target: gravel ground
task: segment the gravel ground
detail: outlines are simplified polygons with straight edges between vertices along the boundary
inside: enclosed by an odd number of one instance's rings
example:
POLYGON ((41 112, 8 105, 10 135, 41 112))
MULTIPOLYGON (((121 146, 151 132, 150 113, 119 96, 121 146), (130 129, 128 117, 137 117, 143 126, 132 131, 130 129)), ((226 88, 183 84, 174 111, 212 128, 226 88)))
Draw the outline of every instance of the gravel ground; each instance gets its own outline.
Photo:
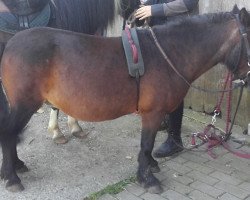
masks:
MULTIPOLYGON (((5 183, 0 180, 0 200, 64 200, 69 199, 80 200, 92 193, 104 188, 109 184, 115 183, 130 176, 135 174, 137 167, 137 155, 139 151, 140 137, 140 127, 141 125, 139 116, 135 115, 128 115, 115 120, 97 123, 79 123, 88 133, 88 138, 81 140, 77 139, 69 135, 66 122, 67 118, 64 114, 60 113, 59 124, 62 130, 69 139, 69 143, 62 145, 55 145, 47 131, 48 120, 50 111, 49 107, 44 106, 45 112, 41 114, 35 114, 32 118, 24 132, 22 141, 18 148, 19 156, 26 164, 30 171, 19 175, 25 188, 23 192, 13 194, 5 190, 5 183)), ((185 146, 189 145, 190 137, 190 133, 197 131, 201 131, 204 127, 203 122, 210 121, 212 118, 186 110, 184 116, 183 131, 183 138, 185 146)), ((166 138, 166 132, 159 132, 156 141, 156 147, 166 138)))

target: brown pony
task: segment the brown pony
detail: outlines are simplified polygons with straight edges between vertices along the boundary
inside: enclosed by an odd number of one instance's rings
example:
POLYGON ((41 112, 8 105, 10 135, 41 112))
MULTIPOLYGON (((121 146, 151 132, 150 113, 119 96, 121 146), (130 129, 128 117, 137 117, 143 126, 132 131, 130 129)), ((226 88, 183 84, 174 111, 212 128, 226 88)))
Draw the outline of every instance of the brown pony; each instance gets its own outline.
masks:
MULTIPOLYGON (((30 28, 36 26, 45 26, 94 35, 94 34, 105 35, 108 28, 112 26, 119 13, 125 20, 129 16, 132 11, 140 5, 140 0, 29 0, 25 1, 17 0, 2 0, 0 3, 0 54, 1 56, 6 42, 17 32, 26 28, 30 28), (50 7, 50 14, 46 13, 48 18, 48 23, 46 16, 41 20, 41 13, 44 9, 44 7, 50 7), (23 20, 24 17, 27 17, 29 23, 24 28, 23 25, 17 22, 23 20), (11 21, 12 17, 16 20, 11 21)), ((58 118, 59 110, 52 107, 51 111, 48 129, 53 135, 53 141, 60 144, 68 141, 60 130, 58 123, 58 118)), ((68 116, 68 126, 71 134, 78 138, 82 138, 86 137, 86 134, 79 125, 76 119, 68 116)))
POLYGON ((24 188, 16 172, 17 167, 25 167, 24 163, 17 157, 16 142, 17 136, 25 126, 33 114, 45 102, 49 102, 73 117, 86 121, 98 121, 109 120, 138 111, 142 119, 141 148, 138 159, 139 165, 137 175, 139 183, 150 192, 157 193, 161 192, 160 182, 152 173, 159 171, 158 163, 151 155, 157 131, 165 115, 172 112, 184 98, 192 82, 201 75, 218 63, 223 63, 234 73, 235 77, 245 78, 249 70, 249 59, 245 45, 248 45, 250 30, 250 16, 244 7, 241 11, 236 6, 232 12, 202 15, 183 19, 161 26, 154 27, 152 32, 148 29, 141 29, 137 30, 145 66, 145 75, 140 78, 139 91, 136 80, 129 76, 125 56, 120 37, 112 38, 107 38, 92 36, 50 28, 35 28, 20 32, 10 39, 5 49, 1 63, 2 85, 0 92, 0 138, 3 154, 3 161, 1 171, 1 177, 7 181, 6 186, 9 191, 18 191, 24 188), (163 52, 159 51, 160 47, 156 45, 158 40, 163 52), (243 39, 243 33, 249 37, 243 39), (166 55, 172 62, 167 61, 166 55))

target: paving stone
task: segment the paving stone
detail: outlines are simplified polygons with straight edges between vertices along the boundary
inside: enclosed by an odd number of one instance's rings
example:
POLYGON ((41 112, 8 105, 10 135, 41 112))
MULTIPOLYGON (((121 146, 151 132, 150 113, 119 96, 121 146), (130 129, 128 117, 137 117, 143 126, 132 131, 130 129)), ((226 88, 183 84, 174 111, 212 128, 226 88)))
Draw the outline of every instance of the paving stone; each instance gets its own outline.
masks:
POLYGON ((224 194, 220 197, 217 199, 222 200, 242 200, 230 194, 226 193, 224 194))
POLYGON ((236 170, 230 174, 232 176, 240 179, 247 182, 250 182, 250 176, 247 174, 241 171, 237 170, 236 170))
POLYGON ((196 171, 193 171, 191 172, 185 175, 187 175, 187 176, 196 180, 198 180, 204 183, 206 183, 210 185, 214 185, 215 183, 219 182, 219 180, 215 178, 209 176, 200 172, 196 171))
POLYGON ((195 155, 190 152, 184 152, 186 153, 180 154, 180 156, 189 161, 190 161, 201 164, 201 163, 205 163, 205 162, 209 161, 209 160, 200 156, 195 155))
MULTIPOLYGON (((235 155, 231 153, 227 154, 223 157, 236 161, 234 162, 244 162, 244 163, 249 165, 250 164, 250 160, 248 159, 242 158, 235 155)), ((236 151, 238 151, 242 153, 249 153, 250 149, 249 147, 245 147, 245 148, 236 149, 236 151)))
MULTIPOLYGON (((196 153, 196 151, 192 152, 194 155, 199 155, 199 156, 208 160, 212 160, 210 161, 214 160, 214 158, 210 156, 207 152, 207 149, 203 147, 200 147, 197 151, 196 153), (199 152, 199 149, 203 151, 205 152, 199 152)), ((220 158, 229 152, 227 151, 223 148, 224 147, 219 146, 217 148, 216 146, 213 150, 212 148, 212 152, 216 157, 216 159, 220 158)))
POLYGON ((191 200, 189 197, 185 196, 184 195, 172 190, 167 190, 169 191, 164 192, 161 196, 170 200, 191 200))
POLYGON ((188 197, 194 200, 214 200, 216 199, 212 197, 207 195, 208 194, 205 194, 197 190, 192 191, 188 196, 190 196, 188 197))
POLYGON ((134 183, 132 184, 131 184, 125 187, 125 191, 126 190, 130 193, 136 195, 134 196, 139 196, 146 192, 145 189, 144 189, 138 185, 134 183))
POLYGON ((166 161, 166 166, 170 167, 169 168, 174 170, 180 173, 186 174, 187 173, 191 171, 192 171, 192 169, 188 167, 187 167, 182 164, 177 163, 171 160, 170 159, 167 163, 166 161))
POLYGON ((182 194, 185 195, 189 194, 190 192, 194 190, 194 189, 190 187, 178 182, 174 180, 169 178, 169 179, 166 180, 161 183, 167 187, 165 188, 173 189, 171 190, 177 191, 182 194))
POLYGON ((188 160, 185 159, 180 156, 178 156, 171 159, 171 160, 180 164, 183 164, 187 162, 188 160))
POLYGON ((141 196, 140 197, 141 199, 146 200, 169 200, 157 194, 146 193, 141 196))
POLYGON ((190 183, 194 182, 194 179, 192 178, 187 177, 187 176, 177 172, 173 170, 168 170, 170 171, 166 172, 166 176, 171 179, 175 179, 174 180, 185 185, 189 185, 190 183))
POLYGON ((242 199, 246 198, 249 194, 250 196, 250 191, 246 191, 228 183, 224 182, 222 182, 222 181, 218 183, 213 186, 224 191, 232 195, 242 199))
POLYGON ((246 170, 249 169, 250 165, 247 164, 243 162, 238 162, 240 161, 233 160, 230 164, 232 167, 249 175, 250 175, 250 170, 246 170))
POLYGON ((217 189, 205 183, 199 182, 201 181, 197 181, 193 183, 189 186, 191 187, 202 192, 215 198, 219 197, 220 196, 224 193, 224 191, 217 189))
POLYGON ((223 164, 213 161, 209 161, 204 164, 205 166, 210 167, 218 171, 220 171, 226 174, 230 174, 234 172, 236 170, 229 164, 223 164))
POLYGON ((109 194, 106 194, 102 196, 97 200, 116 200, 116 198, 115 198, 109 194))
MULTIPOLYGON (((224 165, 230 164, 233 160, 234 159, 230 157, 223 155, 225 156, 219 157, 213 160, 213 162, 214 162, 224 165)), ((226 155, 228 155, 227 153, 226 155)))
POLYGON ((184 163, 184 165, 194 170, 200 171, 201 172, 205 174, 209 174, 214 171, 214 169, 209 167, 205 166, 205 164, 200 164, 188 161, 189 162, 184 163))
POLYGON ((118 200, 142 200, 142 199, 132 194, 125 190, 115 196, 118 200))
POLYGON ((155 173, 154 176, 161 182, 168 178, 168 174, 165 172, 161 172, 159 173, 155 173))
POLYGON ((243 181, 239 179, 229 175, 227 175, 221 172, 216 171, 216 172, 211 173, 210 176, 218 179, 224 182, 225 182, 229 183, 233 185, 237 185, 243 182, 243 181))
MULTIPOLYGON (((157 194, 151 194, 147 192, 137 184, 132 184, 126 187, 126 190, 114 197, 110 196, 109 200, 119 199, 122 200, 191 200, 189 199, 198 200, 250 200, 250 169, 250 160, 243 160, 229 153, 222 147, 219 147, 213 150, 219 158, 213 159, 207 154, 203 152, 187 152, 179 154, 179 156, 174 157, 159 159, 159 165, 161 169, 161 173, 154 174, 161 182, 164 191, 161 195, 157 194)), ((100 200, 106 200, 105 198, 100 200)))
POLYGON ((159 165, 161 172, 166 172, 170 170, 170 169, 166 164, 166 162, 169 162, 167 161, 159 165))
POLYGON ((247 191, 250 191, 250 182, 245 182, 243 183, 238 186, 238 187, 247 191))

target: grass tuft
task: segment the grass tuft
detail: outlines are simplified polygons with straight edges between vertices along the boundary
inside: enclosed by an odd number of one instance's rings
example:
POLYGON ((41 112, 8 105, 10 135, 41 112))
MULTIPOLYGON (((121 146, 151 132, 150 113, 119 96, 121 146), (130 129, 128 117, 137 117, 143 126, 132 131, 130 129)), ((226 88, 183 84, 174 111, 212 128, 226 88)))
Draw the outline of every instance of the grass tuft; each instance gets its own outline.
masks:
POLYGON ((137 182, 136 181, 136 177, 134 176, 132 177, 131 177, 127 179, 121 181, 112 185, 109 185, 103 189, 90 195, 89 197, 86 197, 82 200, 96 200, 100 198, 102 196, 106 194, 115 195, 123 191, 125 187, 129 184, 137 182))

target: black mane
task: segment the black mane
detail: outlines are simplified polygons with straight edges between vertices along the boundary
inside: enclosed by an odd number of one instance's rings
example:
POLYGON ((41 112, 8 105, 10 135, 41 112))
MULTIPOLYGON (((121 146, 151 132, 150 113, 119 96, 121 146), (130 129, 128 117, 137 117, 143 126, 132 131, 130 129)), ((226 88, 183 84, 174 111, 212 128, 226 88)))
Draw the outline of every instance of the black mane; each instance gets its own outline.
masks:
POLYGON ((190 16, 189 17, 183 16, 177 17, 167 23, 166 26, 169 28, 173 26, 180 26, 184 27, 188 29, 193 26, 197 26, 197 24, 206 25, 219 24, 224 23, 234 18, 234 17, 233 13, 229 12, 222 12, 218 13, 211 13, 198 15, 190 16))
POLYGON ((129 16, 133 10, 139 6, 141 0, 29 0, 25 1, 17 0, 2 0, 12 13, 19 15, 31 14, 42 9, 49 2, 53 11, 53 15, 49 25, 50 27, 59 28, 72 31, 90 34, 95 34, 97 31, 99 34, 103 34, 110 24, 111 26, 119 12, 123 17, 129 16))
POLYGON ((73 31, 91 34, 95 34, 97 31, 101 33, 106 30, 107 26, 113 23, 115 16, 115 0, 54 0, 55 5, 56 21, 56 28, 67 29, 73 31))

